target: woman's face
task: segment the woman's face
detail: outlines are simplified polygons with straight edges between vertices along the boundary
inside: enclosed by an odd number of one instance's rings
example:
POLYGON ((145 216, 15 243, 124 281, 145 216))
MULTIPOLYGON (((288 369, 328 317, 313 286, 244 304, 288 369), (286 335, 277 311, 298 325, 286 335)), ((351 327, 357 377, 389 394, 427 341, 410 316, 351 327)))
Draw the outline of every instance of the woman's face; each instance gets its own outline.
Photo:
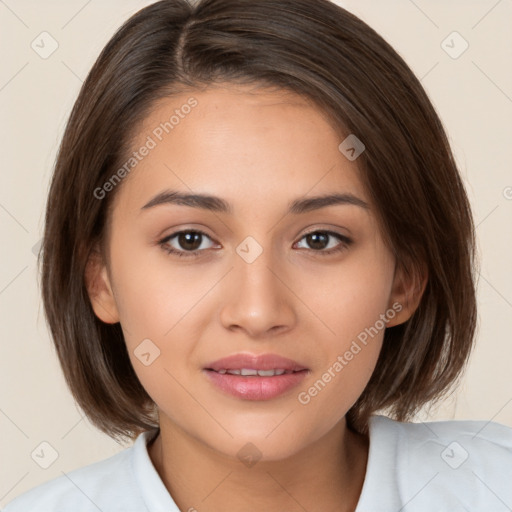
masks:
POLYGON ((290 456, 328 433, 343 417, 365 388, 377 361, 385 327, 406 321, 407 310, 400 305, 405 287, 395 272, 395 262, 379 231, 375 211, 359 177, 354 152, 338 149, 345 137, 336 132, 318 110, 291 93, 258 91, 228 85, 163 100, 144 122, 132 149, 137 152, 116 192, 109 243, 110 270, 99 273, 100 291, 91 297, 96 314, 106 322, 121 322, 132 365, 143 386, 158 406, 162 423, 171 424, 212 448, 233 457, 250 441, 268 461, 290 456), (234 375, 221 370, 243 368, 255 370, 289 370, 283 375, 234 375), (217 199, 172 200, 171 194, 211 196, 217 199), (242 360, 214 362, 235 355, 242 360), (338 200, 317 199, 337 194, 338 200))

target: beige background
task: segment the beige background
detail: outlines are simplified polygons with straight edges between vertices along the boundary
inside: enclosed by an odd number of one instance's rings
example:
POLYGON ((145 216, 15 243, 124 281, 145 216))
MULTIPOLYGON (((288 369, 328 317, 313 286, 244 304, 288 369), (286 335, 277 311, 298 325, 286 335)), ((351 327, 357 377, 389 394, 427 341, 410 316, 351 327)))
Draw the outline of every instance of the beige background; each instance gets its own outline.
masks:
MULTIPOLYGON (((82 82, 103 46, 125 18, 152 2, 140 0, 72 1, 0 0, 0 25, 2 60, 0 71, 1 150, 0 207, 1 262, 0 273, 1 394, 0 399, 0 502, 1 506, 29 488, 81 466, 103 459, 125 448, 92 427, 81 415, 64 383, 44 321, 38 290, 34 252, 41 237, 47 186, 64 125, 82 82), (59 45, 54 54, 43 60, 30 46, 43 30, 49 32, 59 45), (47 469, 40 468, 30 455, 45 440, 58 452, 58 459, 47 469)), ((512 384, 510 374, 512 355, 512 273, 510 269, 512 242, 512 161, 512 0, 394 0, 347 0, 340 3, 375 28, 402 55, 421 80, 448 131, 458 163, 465 178, 473 206, 482 261, 479 289, 480 318, 477 347, 460 389, 427 419, 488 419, 512 426, 512 384), (454 60, 440 44, 455 30, 470 44, 467 50, 454 60)), ((453 52, 462 48, 463 40, 451 37, 447 40, 453 52)))

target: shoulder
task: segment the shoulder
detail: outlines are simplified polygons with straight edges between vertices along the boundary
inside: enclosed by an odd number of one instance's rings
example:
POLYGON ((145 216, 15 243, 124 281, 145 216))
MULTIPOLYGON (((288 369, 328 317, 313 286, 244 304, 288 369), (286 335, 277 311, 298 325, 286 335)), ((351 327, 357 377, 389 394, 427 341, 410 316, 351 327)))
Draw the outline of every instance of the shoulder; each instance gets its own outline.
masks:
POLYGON ((439 457, 450 469, 455 469, 464 465, 472 466, 476 464, 481 468, 491 463, 491 467, 495 468, 500 462, 510 464, 512 455, 512 428, 496 422, 479 420, 457 420, 422 422, 412 423, 395 421, 383 416, 378 416, 373 419, 375 427, 379 429, 381 434, 404 444, 410 454, 414 454, 424 460, 438 461, 439 457))
POLYGON ((512 507, 512 489, 510 477, 512 470, 512 428, 492 421, 457 420, 411 423, 395 421, 383 416, 374 416, 371 420, 375 435, 395 451, 392 455, 397 489, 403 504, 410 503, 410 510, 433 510, 436 506, 445 507, 449 504, 453 506, 453 510, 465 510, 464 506, 469 510, 481 510, 506 511, 512 507))
POLYGON ((132 464, 132 453, 135 447, 131 446, 108 458, 69 472, 37 486, 22 494, 8 503, 2 512, 66 512, 72 510, 76 512, 86 512, 102 510, 118 510, 126 511, 145 510, 137 494, 132 464))

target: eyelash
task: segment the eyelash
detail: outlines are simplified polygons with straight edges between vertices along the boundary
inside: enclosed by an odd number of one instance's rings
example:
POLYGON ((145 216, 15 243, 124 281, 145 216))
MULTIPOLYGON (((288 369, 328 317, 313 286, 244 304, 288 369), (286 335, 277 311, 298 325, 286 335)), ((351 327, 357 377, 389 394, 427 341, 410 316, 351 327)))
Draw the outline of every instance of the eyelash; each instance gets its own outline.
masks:
MULTIPOLYGON (((199 257, 204 250, 184 251, 180 251, 170 247, 168 244, 169 241, 179 235, 185 233, 201 234, 201 235, 211 239, 211 237, 206 233, 198 229, 184 230, 176 232, 166 237, 158 242, 162 249, 169 254, 175 255, 179 257, 199 257)), ((341 243, 336 248, 328 250, 318 250, 310 249, 310 251, 317 253, 322 256, 328 256, 342 251, 348 248, 353 243, 352 239, 333 231, 325 230, 314 230, 303 235, 299 241, 309 235, 319 233, 329 235, 339 239, 341 243)))

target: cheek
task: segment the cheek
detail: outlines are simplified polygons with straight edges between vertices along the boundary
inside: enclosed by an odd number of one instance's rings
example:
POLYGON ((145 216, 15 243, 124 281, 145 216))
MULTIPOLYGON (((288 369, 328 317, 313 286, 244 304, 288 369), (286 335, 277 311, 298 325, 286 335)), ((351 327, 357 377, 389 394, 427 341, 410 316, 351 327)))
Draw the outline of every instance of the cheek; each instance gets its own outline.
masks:
POLYGON ((309 296, 314 312, 321 321, 315 331, 324 333, 315 338, 315 352, 322 354, 317 370, 300 390, 297 398, 307 415, 314 417, 317 413, 325 416, 325 429, 339 420, 360 396, 373 373, 381 348, 387 320, 391 320, 396 312, 388 306, 392 287, 394 263, 388 252, 381 246, 375 245, 346 259, 334 272, 332 267, 325 275, 316 275, 303 282, 311 290, 317 290, 309 296), (315 280, 317 287, 311 286, 315 280))
POLYGON ((376 244, 366 244, 365 248, 347 254, 345 259, 333 265, 317 266, 314 273, 301 271, 295 282, 301 284, 294 289, 300 297, 304 297, 316 317, 323 323, 325 336, 321 337, 326 341, 327 346, 340 351, 364 330, 371 327, 389 307, 394 273, 394 262, 383 246, 376 244))
POLYGON ((146 338, 164 341, 172 336, 176 326, 190 313, 212 286, 212 278, 205 277, 197 265, 181 265, 168 257, 164 250, 156 246, 146 246, 130 247, 128 241, 119 236, 116 244, 112 243, 112 266, 115 271, 113 279, 116 284, 116 300, 123 328, 127 334, 127 343, 132 345, 146 338))
POLYGON ((186 270, 168 261, 165 252, 157 247, 129 248, 127 241, 119 237, 112 245, 112 257, 113 281, 115 285, 115 296, 128 353, 137 377, 150 396, 158 403, 161 394, 168 394, 173 403, 183 399, 183 393, 178 393, 178 387, 172 376, 183 382, 183 375, 189 371, 188 365, 191 361, 194 348, 194 340, 200 339, 198 332, 201 323, 197 321, 197 312, 201 310, 200 300, 212 286, 211 279, 199 279, 193 265, 186 270))

